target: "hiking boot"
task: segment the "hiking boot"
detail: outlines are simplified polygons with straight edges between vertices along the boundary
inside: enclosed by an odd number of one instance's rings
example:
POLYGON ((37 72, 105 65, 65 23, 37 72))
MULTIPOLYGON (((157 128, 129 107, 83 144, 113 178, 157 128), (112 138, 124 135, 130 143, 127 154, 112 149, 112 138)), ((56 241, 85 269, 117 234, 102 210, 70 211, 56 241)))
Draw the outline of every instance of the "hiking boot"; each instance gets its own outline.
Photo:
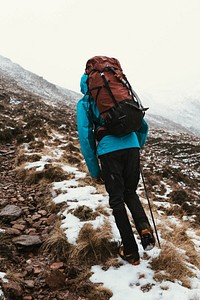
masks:
POLYGON ((151 229, 143 229, 141 232, 141 242, 144 250, 147 251, 148 251, 154 248, 155 244, 155 239, 153 235, 153 231, 152 233, 151 229))
POLYGON ((126 255, 124 254, 124 250, 123 246, 120 246, 118 250, 120 257, 124 260, 128 262, 133 265, 139 265, 140 263, 140 259, 138 251, 136 251, 131 254, 126 255))

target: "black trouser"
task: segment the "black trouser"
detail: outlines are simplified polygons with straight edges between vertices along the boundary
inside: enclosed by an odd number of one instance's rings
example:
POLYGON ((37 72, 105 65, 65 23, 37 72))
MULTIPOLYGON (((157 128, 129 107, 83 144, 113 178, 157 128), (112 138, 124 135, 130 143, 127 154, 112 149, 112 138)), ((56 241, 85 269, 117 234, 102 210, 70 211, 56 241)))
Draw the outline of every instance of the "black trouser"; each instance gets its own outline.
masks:
POLYGON ((149 224, 148 220, 140 201, 136 191, 139 180, 140 172, 140 167, 139 148, 128 148, 130 149, 125 149, 108 153, 99 157, 100 159, 102 170, 102 175, 105 182, 105 186, 107 191, 109 195, 109 203, 111 208, 112 208, 117 227, 118 227, 124 248, 124 252, 126 255, 138 250, 138 247, 134 237, 132 229, 130 224, 125 206, 125 202, 131 213, 137 230, 140 235, 140 224, 145 223, 149 224))

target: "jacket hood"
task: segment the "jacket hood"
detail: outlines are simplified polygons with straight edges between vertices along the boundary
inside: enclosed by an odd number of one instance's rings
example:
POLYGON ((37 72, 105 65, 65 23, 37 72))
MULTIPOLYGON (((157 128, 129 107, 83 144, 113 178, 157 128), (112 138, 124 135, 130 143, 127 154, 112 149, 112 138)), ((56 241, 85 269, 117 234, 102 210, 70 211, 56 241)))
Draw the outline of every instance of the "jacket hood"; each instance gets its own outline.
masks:
POLYGON ((81 91, 84 95, 88 92, 88 88, 87 83, 88 75, 84 73, 81 78, 80 85, 81 91))

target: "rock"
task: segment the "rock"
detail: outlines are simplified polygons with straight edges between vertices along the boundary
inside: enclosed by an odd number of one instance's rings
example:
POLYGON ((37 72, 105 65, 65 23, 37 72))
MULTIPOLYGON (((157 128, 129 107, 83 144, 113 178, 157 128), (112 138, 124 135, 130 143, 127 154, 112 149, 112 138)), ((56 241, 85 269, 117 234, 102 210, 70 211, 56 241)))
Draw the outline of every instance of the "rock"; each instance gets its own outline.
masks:
POLYGON ((37 235, 21 235, 12 239, 13 243, 18 244, 16 245, 27 246, 32 246, 41 244, 42 242, 39 236, 37 235))
POLYGON ((34 267, 33 272, 34 274, 38 274, 41 273, 42 269, 39 267, 34 267))
POLYGON ((8 152, 8 150, 1 149, 0 152, 0 154, 7 154, 8 152))
POLYGON ((17 199, 21 202, 24 202, 25 201, 24 197, 20 197, 17 199))
POLYGON ((46 216, 47 215, 47 211, 45 210, 39 210, 38 213, 43 216, 46 216))
POLYGON ((64 264, 62 263, 64 262, 57 262, 53 263, 50 267, 52 269, 57 269, 62 268, 64 264))
POLYGON ((25 229, 25 225, 19 224, 14 224, 12 227, 12 228, 17 229, 21 231, 23 231, 25 229))
MULTIPOLYGON (((7 200, 5 200, 1 198, 0 197, 0 202, 1 206, 5 206, 7 204, 7 200)), ((0 185, 0 191, 2 187, 0 185)))
POLYGON ((28 228, 30 229, 26 229, 25 232, 27 235, 31 235, 35 234, 36 230, 35 228, 28 228))
POLYGON ((40 219, 39 221, 32 224, 33 227, 36 228, 40 228, 42 221, 40 219))
POLYGON ((18 201, 17 198, 11 198, 11 200, 10 198, 11 202, 16 203, 18 201))
POLYGON ((4 293, 6 297, 8 295, 9 298, 6 299, 16 299, 12 297, 18 297, 22 296, 22 290, 21 286, 17 283, 12 281, 13 282, 9 281, 11 282, 5 283, 2 284, 4 293))
POLYGON ((47 218, 43 217, 45 218, 41 218, 42 224, 46 224, 47 222, 47 218))
POLYGON ((45 281, 48 286, 52 289, 58 289, 64 287, 66 283, 66 278, 64 274, 60 271, 60 270, 56 269, 46 274, 45 281))
POLYGON ((4 207, 0 212, 0 217, 5 218, 10 220, 14 220, 18 218, 22 213, 21 207, 20 209, 18 206, 14 205, 8 205, 4 207))
POLYGON ((6 228, 5 230, 7 234, 12 235, 20 235, 21 233, 18 229, 14 228, 6 228))
POLYGON ((30 288, 34 288, 34 281, 32 280, 25 280, 24 282, 27 287, 30 288))
POLYGON ((27 217, 26 219, 25 217, 25 221, 31 225, 33 224, 33 219, 32 221, 31 217, 27 217))
POLYGON ((39 214, 34 214, 32 217, 33 222, 34 221, 37 220, 41 218, 41 215, 39 214))

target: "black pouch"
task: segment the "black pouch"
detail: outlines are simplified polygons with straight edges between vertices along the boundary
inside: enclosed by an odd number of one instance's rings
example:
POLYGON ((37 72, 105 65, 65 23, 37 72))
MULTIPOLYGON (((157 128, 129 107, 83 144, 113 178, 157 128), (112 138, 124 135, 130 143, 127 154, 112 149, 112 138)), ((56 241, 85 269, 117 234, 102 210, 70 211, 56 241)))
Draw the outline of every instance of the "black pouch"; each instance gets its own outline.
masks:
POLYGON ((105 124, 105 126, 108 130, 109 134, 110 134, 118 136, 130 133, 136 131, 140 129, 142 124, 142 120, 145 114, 144 110, 139 108, 137 104, 132 100, 124 100, 119 103, 118 106, 115 106, 109 110, 104 120, 105 124))

